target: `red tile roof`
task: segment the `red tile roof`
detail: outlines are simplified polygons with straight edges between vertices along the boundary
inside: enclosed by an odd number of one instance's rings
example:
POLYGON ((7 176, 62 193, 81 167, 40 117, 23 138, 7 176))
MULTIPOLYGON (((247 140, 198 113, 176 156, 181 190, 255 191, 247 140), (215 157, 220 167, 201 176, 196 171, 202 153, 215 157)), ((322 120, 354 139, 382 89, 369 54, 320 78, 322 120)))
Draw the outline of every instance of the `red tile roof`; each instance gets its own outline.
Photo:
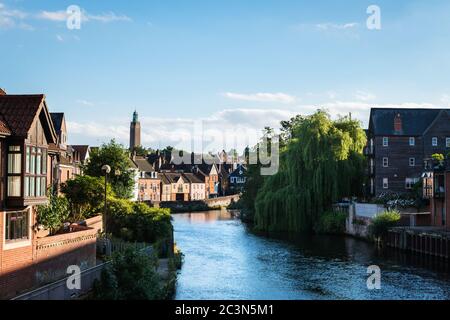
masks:
POLYGON ((41 93, 40 95, 0 95, 0 113, 7 124, 12 134, 25 137, 28 133, 33 122, 45 98, 41 93))

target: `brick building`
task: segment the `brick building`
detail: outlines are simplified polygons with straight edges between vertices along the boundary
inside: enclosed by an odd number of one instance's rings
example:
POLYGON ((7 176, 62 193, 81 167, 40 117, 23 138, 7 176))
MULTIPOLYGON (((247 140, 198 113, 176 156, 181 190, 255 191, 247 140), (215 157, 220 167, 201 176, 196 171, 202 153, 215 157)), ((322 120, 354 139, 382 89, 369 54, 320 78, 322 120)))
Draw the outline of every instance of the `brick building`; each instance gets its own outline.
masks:
POLYGON ((9 95, 2 93, 0 97, 0 240, 0 298, 10 298, 21 292, 52 280, 64 274, 68 265, 75 264, 85 268, 95 263, 95 246, 96 230, 80 227, 72 227, 74 232, 54 237, 38 234, 36 206, 47 202, 46 189, 50 175, 49 171, 51 158, 49 150, 49 145, 57 143, 57 134, 55 129, 43 95, 9 95))
POLYGON ((367 134, 368 138, 368 145, 365 152, 368 158, 368 191, 371 196, 376 196, 386 192, 404 193, 412 191, 416 183, 420 181, 422 173, 429 167, 432 155, 436 153, 447 154, 450 150, 450 109, 405 109, 373 108, 371 112, 367 134))

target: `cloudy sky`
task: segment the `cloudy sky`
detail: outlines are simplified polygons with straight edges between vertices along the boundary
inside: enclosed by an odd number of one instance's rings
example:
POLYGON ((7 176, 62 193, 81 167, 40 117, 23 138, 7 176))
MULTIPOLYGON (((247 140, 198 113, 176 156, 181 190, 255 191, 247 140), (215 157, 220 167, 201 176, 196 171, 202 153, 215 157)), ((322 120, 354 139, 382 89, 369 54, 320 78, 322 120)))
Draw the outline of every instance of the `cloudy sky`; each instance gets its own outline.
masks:
POLYGON ((200 138, 208 142, 202 149, 219 149, 245 145, 245 139, 266 126, 278 127, 280 121, 299 113, 308 114, 319 108, 326 108, 333 116, 351 113, 366 125, 370 107, 389 106, 412 107, 450 107, 450 2, 446 0, 346 1, 259 0, 199 0, 133 1, 115 0, 103 1, 81 0, 0 0, 0 86, 10 93, 45 93, 50 110, 66 112, 70 143, 97 145, 114 137, 127 146, 131 113, 136 109, 139 113, 143 129, 143 144, 149 147, 163 147, 169 144, 189 148, 192 140, 200 138), (376 4, 381 10, 381 30, 369 30, 366 25, 368 5, 376 4), (72 30, 67 27, 67 7, 77 5, 81 10, 81 28, 72 30))

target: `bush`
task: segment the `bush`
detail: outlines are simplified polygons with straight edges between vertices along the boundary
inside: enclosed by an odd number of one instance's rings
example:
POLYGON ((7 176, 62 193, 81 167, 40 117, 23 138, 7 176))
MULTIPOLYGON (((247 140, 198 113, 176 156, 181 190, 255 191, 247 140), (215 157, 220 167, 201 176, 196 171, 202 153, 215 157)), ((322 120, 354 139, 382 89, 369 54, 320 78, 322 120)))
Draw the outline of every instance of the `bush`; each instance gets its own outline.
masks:
MULTIPOLYGON (((64 193, 70 204, 73 216, 80 220, 91 217, 103 211, 104 201, 104 178, 100 178, 88 176, 78 176, 73 179, 68 181, 61 186, 61 192, 64 193)), ((107 194, 111 196, 112 192, 110 187, 108 184, 107 190, 107 194)))
POLYGON ((347 216, 346 212, 338 212, 326 211, 319 217, 319 221, 315 225, 314 229, 317 233, 328 234, 341 234, 345 232, 345 224, 347 216))
POLYGON ((64 223, 68 221, 70 213, 69 204, 68 200, 64 197, 59 197, 55 195, 51 192, 49 192, 49 202, 45 205, 41 205, 37 207, 37 224, 43 226, 46 230, 47 228, 52 236, 54 234, 60 230, 64 223))
POLYGON ((170 209, 152 208, 143 203, 134 203, 128 200, 124 199, 108 198, 108 215, 107 219, 108 225, 108 230, 114 236, 119 237, 126 241, 146 242, 153 243, 161 239, 167 238, 171 236, 172 229, 170 209))
POLYGON ((395 227, 400 220, 401 217, 399 212, 395 210, 389 210, 391 211, 386 211, 378 215, 373 219, 371 224, 369 227, 369 231, 372 236, 376 238, 380 238, 385 236, 391 227, 395 227))
POLYGON ((117 253, 113 256, 112 263, 102 273, 100 281, 95 281, 93 296, 95 300, 156 300, 163 299, 164 295, 163 291, 160 287, 160 280, 156 270, 156 259, 148 256, 146 254, 134 249, 126 249, 125 251, 117 253))

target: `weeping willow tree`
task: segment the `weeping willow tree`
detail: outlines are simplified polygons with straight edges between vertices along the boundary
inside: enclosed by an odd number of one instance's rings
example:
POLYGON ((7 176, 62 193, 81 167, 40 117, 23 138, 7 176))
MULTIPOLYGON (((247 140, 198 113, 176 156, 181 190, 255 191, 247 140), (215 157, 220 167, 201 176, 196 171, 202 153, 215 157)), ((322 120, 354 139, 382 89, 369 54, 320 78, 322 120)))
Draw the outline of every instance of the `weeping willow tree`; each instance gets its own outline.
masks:
POLYGON ((307 232, 312 230, 320 215, 330 208, 335 201, 345 196, 359 195, 362 189, 364 161, 362 154, 366 141, 365 134, 361 127, 359 122, 346 117, 333 121, 327 113, 320 110, 311 116, 298 118, 292 128, 290 138, 282 151, 280 161, 280 169, 278 174, 265 179, 263 184, 258 193, 255 203, 255 226, 257 230, 270 231, 307 232))

